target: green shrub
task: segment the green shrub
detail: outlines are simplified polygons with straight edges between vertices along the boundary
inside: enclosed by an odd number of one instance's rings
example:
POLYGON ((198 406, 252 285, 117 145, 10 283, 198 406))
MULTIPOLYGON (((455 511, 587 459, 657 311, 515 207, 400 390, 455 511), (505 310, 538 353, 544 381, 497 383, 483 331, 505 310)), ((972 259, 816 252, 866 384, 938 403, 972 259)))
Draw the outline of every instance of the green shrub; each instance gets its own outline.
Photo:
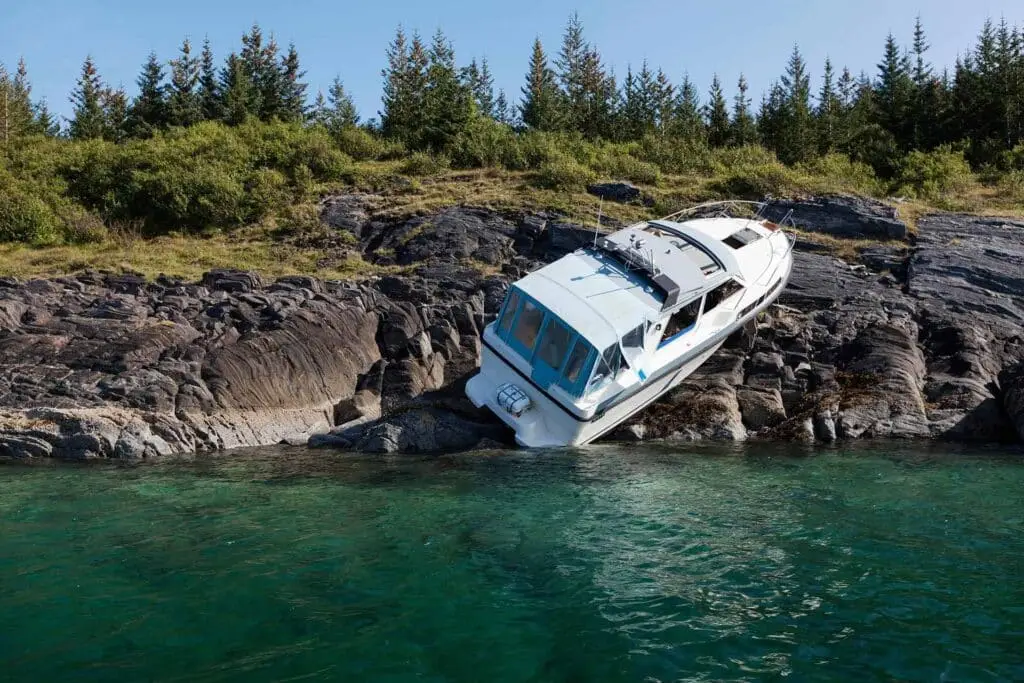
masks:
POLYGON ((419 176, 429 176, 439 174, 446 170, 450 167, 450 162, 446 156, 440 155, 434 155, 424 152, 414 152, 404 161, 400 167, 400 172, 408 175, 419 176))
POLYGON ((642 161, 630 155, 616 151, 610 154, 603 155, 599 160, 595 168, 599 173, 617 179, 627 180, 637 183, 656 185, 661 181, 661 174, 659 168, 653 163, 642 161))
POLYGON ((594 172, 571 157, 565 156, 548 161, 543 164, 535 175, 534 180, 539 187, 555 190, 566 191, 577 191, 583 189, 596 178, 594 172))
POLYGON ((465 129, 458 134, 450 146, 452 161, 457 167, 464 168, 489 167, 502 167, 512 170, 522 170, 529 166, 518 135, 509 127, 486 117, 478 116, 471 120, 465 129))
POLYGON ((702 142, 693 141, 652 135, 648 135, 636 144, 634 155, 639 159, 658 166, 663 172, 673 174, 697 174, 706 175, 713 172, 712 151, 702 142))
POLYGON ((14 241, 34 243, 50 243, 58 239, 61 229, 61 220, 47 203, 18 183, 0 182, 0 241, 7 242, 14 241))
POLYGON ((851 191, 868 195, 878 195, 882 193, 882 186, 873 169, 865 163, 853 161, 844 154, 832 153, 797 166, 797 170, 809 176, 811 184, 815 185, 816 191, 851 191))
POLYGON ((962 151, 954 151, 948 144, 929 152, 911 151, 903 161, 895 185, 900 193, 920 198, 935 200, 943 199, 946 194, 965 191, 976 182, 962 151))
POLYGON ((1002 196, 1016 202, 1024 202, 1024 170, 1016 170, 1008 172, 1000 178, 997 183, 997 188, 1002 196))
MULTIPOLYGON (((389 154, 388 142, 363 129, 356 127, 346 127, 334 132, 333 137, 341 152, 358 161, 380 160, 389 154)), ((404 153, 404 146, 400 153, 404 153)))

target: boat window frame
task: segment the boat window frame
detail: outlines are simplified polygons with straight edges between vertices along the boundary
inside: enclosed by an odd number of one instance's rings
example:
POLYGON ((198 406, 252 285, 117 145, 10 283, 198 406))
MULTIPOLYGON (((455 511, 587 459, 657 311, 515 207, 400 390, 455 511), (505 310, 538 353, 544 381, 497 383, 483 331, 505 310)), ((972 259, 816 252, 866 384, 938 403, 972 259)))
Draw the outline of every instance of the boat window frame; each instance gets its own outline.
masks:
POLYGON ((746 286, 735 278, 728 278, 728 279, 716 285, 704 294, 704 303, 702 307, 702 315, 713 311, 723 305, 724 303, 738 294, 746 291, 746 286), (710 296, 730 284, 735 286, 735 289, 730 293, 724 296, 716 303, 712 306, 708 306, 710 296))
POLYGON ((705 304, 705 295, 702 295, 691 300, 686 304, 676 309, 669 317, 665 324, 667 333, 668 322, 676 315, 682 312, 687 308, 695 304, 698 306, 692 323, 670 336, 664 336, 659 343, 658 350, 684 336, 695 328, 703 316, 705 304))
POLYGON ((595 346, 577 330, 541 303, 518 288, 513 286, 509 290, 493 329, 497 336, 529 365, 531 374, 536 365, 539 344, 551 322, 556 322, 569 332, 569 340, 560 367, 555 368, 558 377, 553 386, 557 386, 569 396, 576 399, 582 398, 586 393, 587 386, 593 374, 598 353, 595 346), (515 338, 514 332, 517 328, 520 316, 527 302, 536 307, 543 315, 535 343, 528 353, 524 353, 525 346, 515 338), (579 344, 586 352, 580 371, 575 381, 571 381, 565 374, 570 358, 579 344), (512 302, 513 297, 517 298, 508 330, 501 330, 501 321, 512 302))

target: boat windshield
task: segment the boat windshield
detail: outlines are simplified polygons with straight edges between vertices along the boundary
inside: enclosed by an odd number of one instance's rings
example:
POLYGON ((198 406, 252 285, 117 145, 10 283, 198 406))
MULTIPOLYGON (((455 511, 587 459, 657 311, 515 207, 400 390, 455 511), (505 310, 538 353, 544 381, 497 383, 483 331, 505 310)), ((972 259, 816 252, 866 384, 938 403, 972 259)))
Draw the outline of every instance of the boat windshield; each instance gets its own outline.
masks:
POLYGON ((578 398, 584 394, 598 355, 592 345, 581 335, 557 316, 521 291, 513 287, 507 297, 494 329, 495 333, 532 366, 532 378, 546 386, 556 385, 571 396, 578 398))

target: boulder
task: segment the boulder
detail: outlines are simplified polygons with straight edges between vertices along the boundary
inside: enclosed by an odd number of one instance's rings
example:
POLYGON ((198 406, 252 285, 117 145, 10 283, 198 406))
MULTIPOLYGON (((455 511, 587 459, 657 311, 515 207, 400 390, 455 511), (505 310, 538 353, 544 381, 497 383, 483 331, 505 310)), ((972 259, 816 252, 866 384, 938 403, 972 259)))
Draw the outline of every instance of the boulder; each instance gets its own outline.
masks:
POLYGON ((588 193, 602 198, 611 201, 622 203, 626 203, 634 201, 640 198, 641 191, 638 187, 626 182, 609 182, 592 184, 587 187, 588 193))

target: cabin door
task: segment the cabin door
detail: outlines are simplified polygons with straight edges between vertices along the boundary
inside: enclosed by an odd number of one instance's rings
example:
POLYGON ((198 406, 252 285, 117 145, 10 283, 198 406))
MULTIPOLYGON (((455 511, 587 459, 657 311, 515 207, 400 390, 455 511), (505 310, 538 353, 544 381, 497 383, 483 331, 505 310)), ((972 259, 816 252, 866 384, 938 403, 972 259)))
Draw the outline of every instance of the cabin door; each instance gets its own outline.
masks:
POLYGON ((536 384, 546 390, 558 382, 574 336, 564 324, 549 314, 540 335, 540 340, 533 358, 533 367, 531 377, 536 384))

